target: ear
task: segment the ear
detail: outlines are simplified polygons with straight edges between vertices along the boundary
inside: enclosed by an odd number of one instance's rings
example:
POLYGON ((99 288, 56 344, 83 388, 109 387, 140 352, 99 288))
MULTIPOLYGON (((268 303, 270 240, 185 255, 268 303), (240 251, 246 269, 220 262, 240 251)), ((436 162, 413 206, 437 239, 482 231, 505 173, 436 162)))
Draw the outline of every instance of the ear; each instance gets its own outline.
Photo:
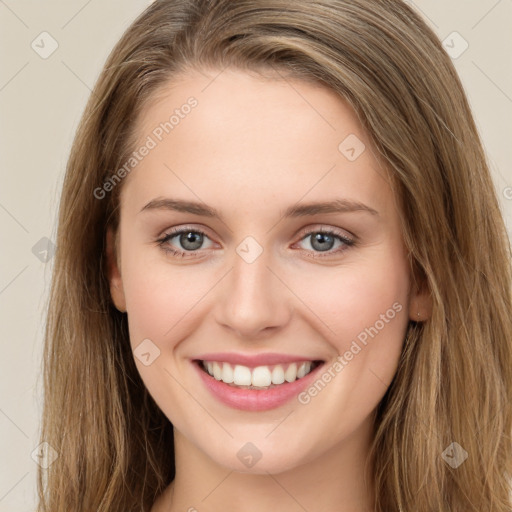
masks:
POLYGON ((426 276, 419 284, 414 281, 412 282, 409 303, 409 317, 411 321, 422 322, 431 318, 432 312, 432 297, 428 286, 426 276))
POLYGON ((110 286, 110 291, 113 302, 117 309, 122 312, 126 312, 126 305, 122 279, 119 267, 119 256, 117 244, 116 235, 112 229, 108 228, 106 236, 106 253, 108 274, 108 278, 110 286))

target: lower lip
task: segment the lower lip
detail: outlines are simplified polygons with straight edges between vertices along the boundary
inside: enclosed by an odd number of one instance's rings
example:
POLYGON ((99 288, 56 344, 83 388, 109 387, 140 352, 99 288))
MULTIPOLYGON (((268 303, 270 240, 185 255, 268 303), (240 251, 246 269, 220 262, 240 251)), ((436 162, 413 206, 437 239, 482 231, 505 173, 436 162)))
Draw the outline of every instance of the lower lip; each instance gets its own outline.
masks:
POLYGON ((193 364, 207 388, 219 401, 233 408, 242 410, 253 411, 260 411, 274 409, 284 404, 300 394, 305 388, 309 386, 324 365, 324 362, 318 366, 312 371, 304 377, 298 379, 291 383, 284 383, 269 389, 255 390, 238 388, 217 380, 201 369, 200 364, 194 360, 193 364))

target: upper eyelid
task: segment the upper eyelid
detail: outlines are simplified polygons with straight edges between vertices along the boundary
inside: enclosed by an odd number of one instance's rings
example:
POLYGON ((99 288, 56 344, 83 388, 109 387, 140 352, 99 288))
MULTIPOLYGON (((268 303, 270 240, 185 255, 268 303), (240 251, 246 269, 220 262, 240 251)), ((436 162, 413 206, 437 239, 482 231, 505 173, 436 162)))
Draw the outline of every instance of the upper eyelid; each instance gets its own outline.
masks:
POLYGON ((164 231, 158 238, 158 240, 170 239, 175 237, 186 232, 195 232, 200 233, 206 236, 213 241, 212 237, 208 235, 208 230, 204 228, 199 228, 185 225, 184 227, 171 228, 164 231))
POLYGON ((325 232, 332 233, 343 238, 344 237, 355 241, 357 238, 356 236, 345 229, 328 226, 320 224, 318 224, 311 227, 303 228, 297 232, 296 236, 302 235, 307 236, 313 233, 321 232, 325 232))

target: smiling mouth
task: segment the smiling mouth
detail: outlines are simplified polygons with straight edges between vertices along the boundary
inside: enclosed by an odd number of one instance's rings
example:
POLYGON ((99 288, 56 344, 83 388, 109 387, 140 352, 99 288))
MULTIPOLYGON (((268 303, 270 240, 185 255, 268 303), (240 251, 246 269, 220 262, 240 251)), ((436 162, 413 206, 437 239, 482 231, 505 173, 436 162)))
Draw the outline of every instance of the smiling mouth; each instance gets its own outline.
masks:
POLYGON ((286 385, 304 377, 316 368, 325 362, 320 360, 270 365, 263 365, 252 368, 242 365, 233 365, 226 362, 214 361, 194 360, 200 369, 215 379, 233 387, 243 389, 264 390, 286 385))

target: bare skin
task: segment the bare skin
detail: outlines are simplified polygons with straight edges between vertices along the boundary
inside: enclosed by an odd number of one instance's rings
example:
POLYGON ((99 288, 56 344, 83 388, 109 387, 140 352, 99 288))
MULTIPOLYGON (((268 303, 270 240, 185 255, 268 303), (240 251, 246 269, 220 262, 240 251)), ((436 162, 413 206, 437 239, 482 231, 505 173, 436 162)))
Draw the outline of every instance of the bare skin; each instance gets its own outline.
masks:
POLYGON ((371 481, 365 481, 364 470, 373 433, 373 413, 395 374, 409 319, 424 320, 431 314, 431 303, 426 293, 413 289, 396 204, 385 173, 376 158, 371 143, 352 109, 331 91, 316 85, 289 79, 266 79, 234 70, 186 73, 146 110, 138 126, 140 143, 192 95, 198 103, 144 158, 122 184, 118 254, 114 254, 113 234, 109 233, 110 289, 117 308, 128 313, 132 349, 148 338, 161 353, 149 366, 134 358, 147 389, 174 426, 177 476, 153 506, 152 512, 209 512, 278 510, 282 512, 370 512, 374 497, 371 481), (276 408, 259 412, 234 409, 217 400, 203 384, 191 362, 199 353, 218 352, 298 354, 331 366, 372 326, 374 332, 329 383, 319 393, 301 402, 296 398, 276 408), (360 202, 375 211, 361 210, 283 217, 290 206, 343 199, 360 202), (160 207, 144 208, 149 203, 166 198, 194 201, 218 210, 223 219, 160 207), (179 235, 161 241, 174 227, 204 234, 199 250, 184 246, 179 235), (249 236, 264 250, 250 264, 235 250, 249 236), (262 458, 250 468, 236 455, 249 442, 257 447, 262 458), (327 251, 314 242, 319 230, 334 231, 327 251), (338 145, 351 134, 356 136, 347 147, 338 145), (185 258, 168 253, 164 247, 185 253, 185 258), (356 241, 351 246, 339 236, 356 241))

